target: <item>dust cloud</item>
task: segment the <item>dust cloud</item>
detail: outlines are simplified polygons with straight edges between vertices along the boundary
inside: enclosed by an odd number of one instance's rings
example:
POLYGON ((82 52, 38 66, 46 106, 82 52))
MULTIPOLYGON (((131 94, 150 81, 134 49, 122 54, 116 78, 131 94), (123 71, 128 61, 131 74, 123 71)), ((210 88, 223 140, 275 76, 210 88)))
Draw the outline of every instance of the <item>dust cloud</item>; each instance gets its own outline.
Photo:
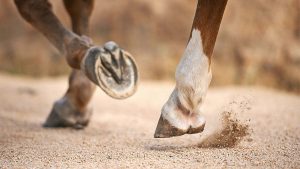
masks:
POLYGON ((210 130, 205 134, 204 135, 201 140, 199 146, 205 148, 218 148, 233 147, 240 143, 240 142, 246 138, 248 138, 248 140, 251 140, 250 135, 251 137, 251 129, 249 124, 250 120, 241 120, 239 117, 240 114, 244 114, 246 112, 251 109, 249 105, 249 100, 244 98, 240 98, 237 100, 235 100, 229 103, 230 104, 225 107, 225 110, 221 111, 221 117, 218 122, 216 122, 214 129, 210 130))

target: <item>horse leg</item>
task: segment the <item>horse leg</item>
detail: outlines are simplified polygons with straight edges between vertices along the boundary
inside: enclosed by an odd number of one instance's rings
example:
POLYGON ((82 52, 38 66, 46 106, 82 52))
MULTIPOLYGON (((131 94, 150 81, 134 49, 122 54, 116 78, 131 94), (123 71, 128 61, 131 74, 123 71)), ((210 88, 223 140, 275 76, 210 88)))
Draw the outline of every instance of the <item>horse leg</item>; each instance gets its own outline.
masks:
MULTIPOLYGON (((77 128, 81 128, 85 127, 88 123, 92 113, 91 107, 88 107, 91 99, 95 90, 95 85, 83 74, 81 70, 73 69, 69 77, 69 87, 64 96, 60 99, 54 103, 52 110, 45 123, 44 124, 45 127, 64 127, 69 126, 77 128)), ((65 7, 69 14, 71 18, 72 24, 72 28, 73 32, 80 36, 85 35, 89 35, 88 27, 89 23, 89 19, 93 9, 94 0, 83 1, 85 0, 64 0, 65 7)))
MULTIPOLYGON (((110 96, 119 99, 127 98, 135 93, 137 85, 137 79, 138 77, 137 68, 134 60, 129 53, 123 50, 116 44, 112 42, 105 43, 104 47, 94 46, 89 38, 85 36, 81 36, 65 28, 53 13, 51 9, 51 4, 46 0, 15 0, 15 3, 22 17, 38 30, 45 35, 45 36, 61 53, 65 55, 68 63, 72 68, 82 70, 84 74, 110 96)), ((85 17, 89 17, 91 11, 93 6, 93 1, 80 1, 71 2, 65 1, 65 4, 69 13, 75 16, 71 16, 73 23, 73 29, 80 33, 80 31, 84 32, 87 27, 87 20, 85 17), (80 19, 79 17, 81 16, 86 16, 80 19), (83 6, 79 8, 78 4, 83 6), (77 11, 76 9, 82 8, 77 11)))

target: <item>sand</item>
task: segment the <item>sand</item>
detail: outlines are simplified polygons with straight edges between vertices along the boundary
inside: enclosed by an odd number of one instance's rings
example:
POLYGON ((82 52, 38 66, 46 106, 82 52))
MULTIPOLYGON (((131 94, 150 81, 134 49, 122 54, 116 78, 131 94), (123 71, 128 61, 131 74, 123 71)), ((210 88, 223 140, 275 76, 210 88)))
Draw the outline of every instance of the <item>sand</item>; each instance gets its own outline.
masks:
POLYGON ((153 135, 160 114, 160 110, 173 88, 174 83, 162 82, 141 82, 138 91, 133 97, 122 101, 111 99, 98 89, 92 101, 94 113, 89 126, 85 130, 63 129, 45 129, 41 127, 49 112, 54 101, 63 95, 67 87, 66 78, 46 79, 32 79, 0 75, 0 168, 300 168, 300 97, 295 95, 269 89, 254 87, 234 87, 210 88, 203 109, 203 115, 208 119, 204 133, 164 139, 154 139, 153 135))

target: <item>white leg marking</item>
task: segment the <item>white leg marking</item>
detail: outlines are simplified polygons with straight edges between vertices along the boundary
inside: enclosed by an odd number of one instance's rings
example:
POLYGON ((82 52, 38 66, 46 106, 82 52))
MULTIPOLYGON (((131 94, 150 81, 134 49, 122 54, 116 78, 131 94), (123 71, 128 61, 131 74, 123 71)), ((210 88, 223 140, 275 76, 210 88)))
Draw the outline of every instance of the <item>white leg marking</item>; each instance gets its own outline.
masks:
MULTIPOLYGON (((177 67, 175 76, 176 80, 176 87, 173 92, 169 99, 162 109, 162 113, 163 117, 171 123, 171 125, 183 130, 187 130, 192 124, 187 118, 186 120, 186 115, 183 115, 178 108, 177 102, 179 101, 183 107, 189 111, 190 115, 193 113, 199 114, 202 102, 205 96, 212 77, 211 70, 210 71, 209 61, 208 57, 204 54, 203 49, 201 34, 198 29, 194 29, 190 40, 187 46, 180 62, 177 67)), ((198 119, 197 123, 204 122, 204 119, 198 119)))

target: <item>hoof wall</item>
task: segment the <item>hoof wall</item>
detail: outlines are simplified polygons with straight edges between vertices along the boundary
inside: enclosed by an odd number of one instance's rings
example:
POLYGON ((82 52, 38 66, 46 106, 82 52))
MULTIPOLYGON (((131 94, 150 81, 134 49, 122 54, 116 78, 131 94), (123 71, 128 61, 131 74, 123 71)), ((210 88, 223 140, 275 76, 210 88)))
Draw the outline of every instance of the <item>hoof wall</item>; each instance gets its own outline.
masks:
POLYGON ((51 111, 44 124, 43 123, 43 127, 47 128, 66 127, 71 127, 75 129, 82 129, 88 125, 91 114, 90 112, 82 113, 80 113, 73 108, 66 100, 63 100, 63 102, 59 101, 55 103, 51 111))
POLYGON ((205 124, 205 122, 199 126, 195 127, 190 126, 189 128, 185 129, 180 129, 170 124, 170 122, 162 117, 162 115, 161 115, 159 120, 158 123, 154 136, 154 138, 167 138, 184 135, 185 134, 193 134, 200 133, 204 130, 205 124))
POLYGON ((176 136, 180 136, 186 134, 186 131, 179 129, 173 126, 165 119, 161 116, 160 117, 154 136, 154 138, 167 138, 176 136))

